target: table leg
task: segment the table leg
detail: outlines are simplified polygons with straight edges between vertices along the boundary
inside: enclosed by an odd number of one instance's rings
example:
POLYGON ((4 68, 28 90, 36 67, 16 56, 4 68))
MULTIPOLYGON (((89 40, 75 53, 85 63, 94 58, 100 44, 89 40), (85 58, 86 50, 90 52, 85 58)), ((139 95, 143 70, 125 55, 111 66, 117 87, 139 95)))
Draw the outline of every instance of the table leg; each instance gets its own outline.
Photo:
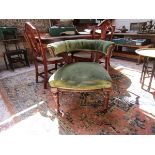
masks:
POLYGON ((148 89, 149 92, 150 90, 153 77, 154 75, 155 77, 155 60, 153 60, 153 66, 150 79, 148 89))
POLYGON ((145 76, 147 69, 148 58, 146 56, 144 59, 144 62, 141 75, 140 79, 140 83, 142 83, 142 87, 143 87, 145 76))
POLYGON ((142 64, 142 56, 140 55, 138 57, 137 64, 138 66, 141 62, 142 64))

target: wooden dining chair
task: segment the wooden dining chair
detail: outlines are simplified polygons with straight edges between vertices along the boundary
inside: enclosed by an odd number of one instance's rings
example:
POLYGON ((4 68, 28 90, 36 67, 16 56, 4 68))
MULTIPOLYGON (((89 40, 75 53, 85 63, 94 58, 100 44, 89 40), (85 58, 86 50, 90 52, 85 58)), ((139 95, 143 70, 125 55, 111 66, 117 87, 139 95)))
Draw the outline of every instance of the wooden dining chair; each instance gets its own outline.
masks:
POLYGON ((5 52, 3 54, 5 64, 7 69, 9 69, 9 66, 14 72, 15 66, 14 64, 19 63, 20 63, 26 66, 29 66, 29 62, 26 48, 24 47, 22 42, 20 38, 17 37, 17 28, 15 27, 5 27, 3 31, 3 38, 2 42, 4 46, 5 50, 5 52))
MULTIPOLYGON (((96 26, 90 27, 92 28, 91 32, 92 36, 92 39, 98 39, 94 37, 96 36, 96 30, 100 29, 99 30, 101 31, 99 40, 106 40, 110 41, 112 40, 115 29, 115 28, 114 24, 113 26, 110 20, 105 20, 103 21, 99 24, 96 26), (106 34, 109 33, 108 35, 106 34)), ((88 62, 92 61, 91 62, 95 60, 96 62, 103 63, 99 60, 102 58, 103 58, 103 53, 97 52, 99 53, 97 53, 90 51, 85 51, 87 52, 79 51, 81 52, 76 52, 72 54, 72 57, 75 62, 84 61, 84 62, 88 62)), ((110 61, 109 62, 110 64, 110 61)))
POLYGON ((113 35, 115 31, 115 25, 112 25, 112 22, 109 20, 103 20, 102 22, 95 27, 94 28, 92 33, 94 40, 95 38, 95 34, 97 29, 101 30, 100 37, 101 40, 107 40, 111 41, 113 37, 113 35))
POLYGON ((27 42, 30 45, 32 53, 33 53, 33 58, 35 67, 36 75, 36 82, 38 82, 38 77, 42 77, 44 80, 44 87, 46 90, 48 81, 49 75, 49 74, 53 74, 52 70, 57 70, 57 66, 63 64, 63 58, 61 57, 56 57, 49 53, 46 47, 46 45, 43 45, 41 39, 40 33, 30 22, 26 22, 25 24, 25 28, 24 35, 27 42), (44 68, 43 72, 39 72, 39 64, 42 64, 44 68), (55 65, 54 68, 49 69, 49 64, 53 64, 55 65))

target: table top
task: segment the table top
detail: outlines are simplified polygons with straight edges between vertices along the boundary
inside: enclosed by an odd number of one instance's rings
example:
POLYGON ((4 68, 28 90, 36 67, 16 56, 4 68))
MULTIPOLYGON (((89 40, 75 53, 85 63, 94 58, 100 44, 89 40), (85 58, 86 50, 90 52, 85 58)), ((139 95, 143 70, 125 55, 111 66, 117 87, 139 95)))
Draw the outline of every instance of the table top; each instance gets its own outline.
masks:
POLYGON ((121 32, 117 33, 115 31, 113 35, 116 36, 134 36, 147 37, 145 36, 150 37, 154 37, 155 35, 155 34, 143 33, 144 34, 132 32, 120 33, 121 32))
MULTIPOLYGON (((49 33, 43 33, 45 34, 41 34, 41 38, 42 42, 46 44, 51 43, 57 41, 67 40, 80 39, 91 39, 92 37, 92 35, 90 34, 86 34, 72 35, 61 36, 53 37, 48 34, 49 33)), ((100 36, 98 35, 94 36, 97 38, 100 36)), ((37 37, 36 38, 37 40, 37 37)))
POLYGON ((143 56, 148 57, 150 57, 155 58, 155 48, 142 48, 144 49, 139 49, 135 50, 136 53, 143 56))
POLYGON ((128 47, 140 49, 143 48, 149 48, 154 46, 154 44, 141 45, 137 45, 127 44, 116 44, 117 46, 128 47))

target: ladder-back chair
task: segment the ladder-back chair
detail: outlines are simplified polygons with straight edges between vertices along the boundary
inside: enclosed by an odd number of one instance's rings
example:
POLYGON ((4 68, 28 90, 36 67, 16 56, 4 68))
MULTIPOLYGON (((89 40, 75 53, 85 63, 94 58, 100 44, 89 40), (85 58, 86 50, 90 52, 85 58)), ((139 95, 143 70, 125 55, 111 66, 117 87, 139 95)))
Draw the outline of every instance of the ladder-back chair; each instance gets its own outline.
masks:
POLYGON ((17 37, 17 29, 16 27, 12 27, 12 29, 8 27, 9 28, 5 27, 7 28, 4 28, 3 33, 3 38, 2 42, 3 42, 5 48, 4 57, 5 64, 8 70, 9 68, 7 67, 10 67, 14 72, 14 64, 19 62, 25 65, 25 66, 29 66, 29 62, 27 54, 27 52, 26 48, 22 45, 22 41, 17 37), (7 30, 8 29, 10 30, 7 30))
POLYGON ((36 73, 36 82, 38 82, 38 78, 39 76, 43 78, 44 80, 44 87, 46 90, 48 81, 49 75, 50 73, 51 75, 53 70, 57 70, 57 65, 59 64, 63 64, 63 58, 61 57, 55 57, 50 54, 49 53, 46 47, 46 45, 43 45, 41 39, 40 33, 30 22, 26 22, 25 25, 25 30, 24 34, 25 38, 30 46, 31 48, 32 53, 33 51, 33 56, 34 62, 36 73), (39 64, 42 64, 44 68, 44 70, 43 72, 39 72, 39 64), (49 64, 53 64, 56 66, 53 68, 49 69, 49 64))

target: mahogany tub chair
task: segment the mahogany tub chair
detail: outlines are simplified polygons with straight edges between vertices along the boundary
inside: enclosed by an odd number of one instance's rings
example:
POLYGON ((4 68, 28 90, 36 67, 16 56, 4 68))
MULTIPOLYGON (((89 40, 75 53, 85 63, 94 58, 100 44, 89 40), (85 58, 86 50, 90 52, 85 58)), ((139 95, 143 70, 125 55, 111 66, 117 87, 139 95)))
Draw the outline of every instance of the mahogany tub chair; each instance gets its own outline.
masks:
MULTIPOLYGON (((103 21, 99 24, 97 26, 93 26, 92 29, 91 33, 92 35, 92 39, 96 39, 95 36, 97 35, 95 35, 97 30, 99 29, 100 31, 100 38, 98 39, 103 40, 107 40, 111 41, 115 30, 115 26, 113 25, 112 24, 110 20, 105 20, 103 21), (107 34, 108 32, 108 36, 107 34)), ((88 61, 94 61, 95 58, 95 61, 101 62, 100 59, 104 56, 103 54, 98 52, 99 53, 95 53, 91 51, 87 51, 83 52, 84 51, 78 51, 77 53, 77 51, 73 53, 72 56, 72 58, 76 61, 74 62, 85 61, 83 62, 88 61)), ((109 64, 110 66, 110 62, 109 60, 109 64)))
POLYGON ((43 45, 41 41, 41 37, 39 32, 30 22, 26 22, 25 25, 25 30, 24 35, 26 40, 31 48, 31 50, 33 54, 33 58, 35 67, 36 75, 36 82, 38 82, 38 78, 39 76, 43 78, 44 80, 44 87, 46 90, 47 86, 49 77, 49 73, 50 74, 54 73, 51 71, 56 70, 57 70, 57 65, 60 64, 60 65, 63 64, 63 58, 61 57, 55 57, 50 54, 49 53, 45 45, 43 45), (44 68, 43 70, 44 70, 43 72, 39 72, 39 64, 42 64, 44 68), (56 66, 53 68, 49 69, 49 64, 53 64, 56 66))
MULTIPOLYGON (((61 113, 59 99, 59 93, 66 92, 64 91, 71 92, 83 93, 88 92, 97 92, 102 91, 103 93, 103 102, 104 100, 103 106, 103 110, 107 110, 110 92, 112 87, 112 81, 110 76, 106 69, 100 64, 96 62, 73 62, 68 55, 68 53, 71 53, 76 50, 92 50, 96 52, 100 51, 105 52, 107 48, 114 45, 113 43, 109 41, 97 40, 91 40, 81 39, 79 40, 69 40, 52 43, 47 45, 50 52, 51 53, 56 55, 60 55, 65 58, 64 59, 66 64, 55 72, 50 78, 49 81, 51 87, 51 91, 54 98, 56 102, 57 108, 54 110, 59 114, 61 113)), ((49 107, 51 107, 50 104, 49 107)), ((53 103, 48 103, 51 104, 53 103)))

